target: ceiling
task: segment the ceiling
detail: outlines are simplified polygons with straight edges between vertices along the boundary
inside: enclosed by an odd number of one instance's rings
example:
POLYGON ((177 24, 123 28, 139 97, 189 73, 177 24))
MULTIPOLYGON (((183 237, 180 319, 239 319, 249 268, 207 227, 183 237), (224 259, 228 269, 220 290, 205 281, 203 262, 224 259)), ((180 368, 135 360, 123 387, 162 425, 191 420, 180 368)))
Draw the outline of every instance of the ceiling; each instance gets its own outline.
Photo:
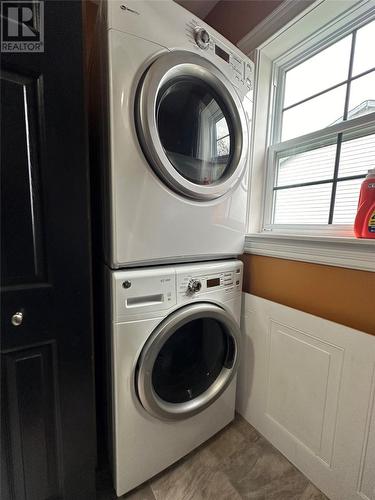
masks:
POLYGON ((215 6, 220 0, 174 0, 179 4, 203 20, 215 6))

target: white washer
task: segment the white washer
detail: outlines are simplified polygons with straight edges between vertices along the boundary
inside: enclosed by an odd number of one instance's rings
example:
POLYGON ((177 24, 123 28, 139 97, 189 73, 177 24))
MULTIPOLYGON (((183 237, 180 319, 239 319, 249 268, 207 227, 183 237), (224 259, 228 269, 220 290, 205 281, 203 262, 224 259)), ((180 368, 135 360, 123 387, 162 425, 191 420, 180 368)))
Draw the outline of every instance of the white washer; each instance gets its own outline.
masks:
POLYGON ((242 265, 240 261, 233 260, 214 263, 186 264, 170 267, 145 268, 140 270, 108 271, 112 308, 111 336, 112 352, 112 425, 113 475, 117 495, 122 495, 161 471, 216 433, 234 418, 236 374, 238 364, 241 338, 239 326, 241 305, 242 265))
POLYGON ((246 219, 247 191, 247 172, 252 102, 253 63, 234 46, 211 28, 171 0, 110 0, 101 5, 98 42, 93 54, 91 76, 93 125, 102 128, 95 132, 94 146, 101 146, 102 156, 94 147, 93 158, 101 156, 103 199, 106 206, 104 219, 107 264, 113 268, 172 262, 208 260, 241 254, 243 250, 246 219))

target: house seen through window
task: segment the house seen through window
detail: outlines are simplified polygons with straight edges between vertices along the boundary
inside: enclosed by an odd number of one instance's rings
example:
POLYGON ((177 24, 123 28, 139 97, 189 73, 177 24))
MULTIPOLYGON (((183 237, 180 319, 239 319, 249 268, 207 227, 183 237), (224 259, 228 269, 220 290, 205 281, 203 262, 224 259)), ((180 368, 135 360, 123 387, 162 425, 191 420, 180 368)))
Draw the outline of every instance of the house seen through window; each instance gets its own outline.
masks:
POLYGON ((272 158, 273 185, 272 206, 268 222, 270 226, 279 225, 352 225, 355 217, 360 186, 368 170, 375 167, 375 21, 372 21, 295 66, 281 73, 282 83, 279 87, 278 127, 276 131, 273 148, 276 152, 272 158))

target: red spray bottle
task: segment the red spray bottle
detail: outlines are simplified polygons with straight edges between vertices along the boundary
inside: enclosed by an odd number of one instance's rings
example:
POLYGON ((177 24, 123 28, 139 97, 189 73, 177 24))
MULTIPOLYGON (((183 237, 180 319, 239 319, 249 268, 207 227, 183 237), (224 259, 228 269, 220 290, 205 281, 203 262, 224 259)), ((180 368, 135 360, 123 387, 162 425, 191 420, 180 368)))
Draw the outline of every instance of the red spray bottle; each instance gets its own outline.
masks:
POLYGON ((370 169, 361 186, 358 207, 354 225, 354 233, 357 238, 371 238, 375 239, 375 169, 370 169))

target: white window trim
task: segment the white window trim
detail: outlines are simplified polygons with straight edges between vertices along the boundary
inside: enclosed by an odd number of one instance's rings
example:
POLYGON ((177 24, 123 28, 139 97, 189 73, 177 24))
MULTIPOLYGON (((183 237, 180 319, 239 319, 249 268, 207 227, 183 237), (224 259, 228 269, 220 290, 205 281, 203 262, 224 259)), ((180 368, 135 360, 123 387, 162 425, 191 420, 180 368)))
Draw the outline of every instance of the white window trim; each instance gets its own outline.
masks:
POLYGON ((258 233, 260 234, 247 235, 245 239, 245 253, 260 255, 279 258, 334 266, 361 270, 375 272, 375 245, 373 241, 369 240, 339 237, 319 236, 303 235, 258 233))
MULTIPOLYGON (((296 15, 296 2, 292 0, 282 3, 282 12, 275 16, 271 14, 262 24, 262 30, 271 37, 259 46, 251 45, 259 42, 260 31, 258 27, 243 38, 238 45, 256 62, 255 87, 254 126, 252 132, 253 149, 250 164, 250 178, 248 213, 249 217, 248 224, 249 233, 246 238, 245 252, 277 257, 366 270, 375 272, 375 240, 359 240, 352 237, 352 227, 339 226, 342 237, 334 235, 335 226, 321 226, 305 227, 296 234, 296 226, 274 227, 271 235, 265 222, 270 218, 266 208, 270 209, 271 205, 269 197, 272 190, 269 183, 274 181, 272 174, 267 176, 266 166, 278 151, 278 145, 270 147, 271 139, 278 131, 271 128, 272 116, 278 104, 274 98, 276 76, 282 65, 284 70, 290 61, 296 62, 301 56, 301 42, 303 42, 304 57, 309 56, 330 44, 332 39, 350 33, 355 25, 364 24, 370 20, 369 16, 374 14, 375 0, 318 0, 314 3, 306 2, 307 8, 291 20, 292 14, 296 15), (281 26, 280 22, 289 18, 287 26, 281 26), (278 31, 270 34, 272 29, 278 31)), ((375 126, 375 120, 371 121, 366 116, 351 120, 350 124, 340 123, 326 129, 327 142, 334 134, 350 129, 352 133, 363 128, 364 123, 372 131, 375 126)), ((323 137, 315 132, 302 138, 307 144, 323 137)), ((295 140, 291 139, 287 145, 293 146, 295 140)))

